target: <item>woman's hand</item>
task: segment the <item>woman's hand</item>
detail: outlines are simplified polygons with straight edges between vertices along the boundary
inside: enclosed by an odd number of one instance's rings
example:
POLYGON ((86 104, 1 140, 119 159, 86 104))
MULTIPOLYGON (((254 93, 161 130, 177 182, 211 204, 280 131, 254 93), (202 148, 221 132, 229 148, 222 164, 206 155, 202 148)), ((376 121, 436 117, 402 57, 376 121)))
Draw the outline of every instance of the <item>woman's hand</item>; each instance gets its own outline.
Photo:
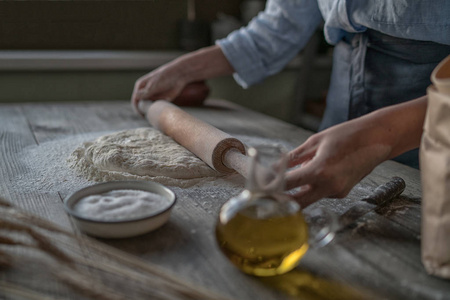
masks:
POLYGON ((341 198, 345 197, 355 185, 379 164, 389 158, 392 149, 390 145, 376 140, 371 136, 373 130, 369 128, 365 129, 358 128, 354 122, 348 122, 328 129, 312 136, 303 144, 289 153, 289 167, 300 166, 291 170, 287 174, 287 189, 302 188, 293 194, 294 198, 304 207, 324 197, 341 198))
POLYGON ((215 45, 186 54, 168 63, 138 79, 135 84, 132 95, 131 102, 133 108, 138 114, 144 115, 139 110, 139 102, 142 100, 151 100, 153 101, 162 99, 173 102, 179 105, 188 105, 201 104, 209 93, 209 89, 204 82, 205 80, 216 77, 226 75, 230 75, 235 71, 224 55, 220 47, 215 45))
POLYGON ((400 104, 384 108, 359 118, 337 125, 312 136, 304 143, 289 153, 289 167, 297 167, 290 170, 286 176, 287 190, 301 187, 299 191, 293 190, 293 197, 304 207, 324 197, 339 198, 345 197, 357 183, 372 171, 376 166, 384 161, 395 157, 409 150, 419 147, 422 133, 422 129, 427 106, 427 97, 423 97, 400 104))
POLYGON ((181 66, 175 61, 174 61, 155 70, 145 75, 137 80, 134 86, 131 101, 133 109, 138 113, 142 115, 144 114, 138 108, 140 100, 151 100, 153 101, 161 99, 172 101, 179 95, 187 83, 187 81, 181 74, 183 73, 179 69, 181 66))

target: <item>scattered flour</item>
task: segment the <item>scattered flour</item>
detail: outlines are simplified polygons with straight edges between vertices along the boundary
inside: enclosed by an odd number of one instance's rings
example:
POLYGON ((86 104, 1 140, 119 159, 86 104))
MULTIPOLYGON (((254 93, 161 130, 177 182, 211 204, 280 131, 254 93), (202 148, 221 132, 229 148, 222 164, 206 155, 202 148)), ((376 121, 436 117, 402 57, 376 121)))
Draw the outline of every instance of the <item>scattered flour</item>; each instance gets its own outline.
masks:
POLYGON ((157 214, 167 208, 169 203, 163 196, 149 192, 137 190, 114 190, 101 194, 91 195, 81 199, 74 205, 73 210, 81 216, 94 220, 105 221, 115 221, 132 220, 142 218, 146 216, 157 214))
POLYGON ((19 190, 25 193, 31 193, 35 190, 48 193, 59 192, 63 195, 76 191, 77 189, 92 185, 92 181, 78 175, 76 172, 69 168, 66 161, 71 152, 81 143, 87 140, 93 139, 99 136, 106 134, 106 132, 98 132, 94 133, 79 135, 73 135, 69 137, 41 143, 38 145, 27 146, 20 150, 19 156, 21 159, 18 163, 22 173, 13 178, 10 183, 15 190, 19 190))
MULTIPOLYGON (((74 154, 81 154, 82 149, 86 150, 96 139, 117 134, 116 132, 104 131, 69 136, 22 148, 18 154, 22 159, 16 163, 21 174, 3 183, 11 186, 13 190, 20 191, 24 196, 33 195, 36 190, 42 193, 58 193, 64 197, 80 189, 95 183, 93 177, 89 178, 68 166, 76 163, 74 154)), ((238 174, 223 176, 217 176, 214 170, 207 170, 206 177, 200 177, 192 179, 174 178, 159 175, 147 176, 129 173, 123 173, 121 179, 130 180, 149 180, 161 183, 170 187, 180 198, 195 199, 191 205, 201 205, 207 212, 215 213, 214 206, 211 202, 220 202, 226 200, 221 198, 221 195, 237 195, 244 188, 244 179, 238 174)), ((313 209, 317 207, 329 208, 338 214, 345 212, 355 201, 347 198, 345 199, 324 199, 315 203, 306 209, 313 209)), ((240 135, 233 135, 246 145, 251 146, 274 144, 280 144, 290 150, 298 145, 289 145, 286 141, 240 135)), ((371 192, 376 185, 372 182, 364 180, 352 190, 351 194, 359 199, 371 192)), ((99 181, 108 181, 117 180, 117 170, 108 170, 100 177, 99 181)))
MULTIPOLYGON (((7 184, 11 185, 13 190, 19 190, 26 194, 30 194, 37 190, 41 192, 50 193, 58 192, 64 197, 80 189, 95 183, 93 180, 85 177, 77 171, 69 167, 72 154, 85 143, 89 143, 103 136, 114 134, 114 132, 108 131, 102 131, 100 132, 87 133, 76 135, 72 135, 49 141, 43 142, 38 145, 27 146, 21 149, 19 154, 22 159, 18 162, 18 166, 21 170, 21 174, 13 178, 7 184)), ((192 193, 198 196, 198 191, 201 190, 201 194, 210 199, 222 193, 231 194, 236 194, 240 192, 244 186, 244 181, 241 176, 237 174, 218 177, 208 177, 183 180, 184 186, 180 186, 180 180, 159 176, 149 177, 145 179, 136 175, 131 174, 122 179, 129 180, 143 179, 161 183, 170 187, 175 193, 182 194, 188 194, 192 193)), ((248 146, 252 146, 272 144, 281 144, 288 149, 292 149, 292 146, 283 141, 264 138, 241 135, 233 135, 248 146)), ((110 181, 115 180, 113 176, 106 176, 101 180, 106 181, 110 181)))
MULTIPOLYGON (((21 158, 17 167, 21 170, 21 174, 11 179, 11 181, 4 183, 11 186, 13 190, 20 191, 26 195, 31 195, 37 190, 43 193, 60 193, 64 197, 80 189, 95 183, 92 179, 88 179, 77 171, 69 167, 68 160, 79 147, 85 143, 89 143, 103 136, 114 134, 111 130, 86 134, 73 135, 25 147, 18 153, 21 158)), ((208 177, 182 180, 184 184, 180 186, 180 180, 161 176, 149 177, 145 179, 141 176, 130 174, 123 179, 127 180, 144 179, 159 182, 169 187, 179 196, 197 200, 191 205, 200 205, 207 211, 215 212, 210 200, 220 202, 224 200, 220 195, 236 195, 242 191, 245 183, 242 177, 237 174, 218 177, 208 177)), ((355 200, 347 199, 323 199, 306 208, 313 209, 317 207, 328 208, 340 215, 353 204, 355 200)), ((296 146, 280 140, 241 135, 233 135, 248 146, 254 146, 272 144, 280 144, 290 150, 296 146)), ((351 193, 359 199, 368 194, 374 187, 374 183, 364 180, 354 188, 351 193)), ((114 180, 114 176, 105 176, 101 180, 108 181, 114 180)))

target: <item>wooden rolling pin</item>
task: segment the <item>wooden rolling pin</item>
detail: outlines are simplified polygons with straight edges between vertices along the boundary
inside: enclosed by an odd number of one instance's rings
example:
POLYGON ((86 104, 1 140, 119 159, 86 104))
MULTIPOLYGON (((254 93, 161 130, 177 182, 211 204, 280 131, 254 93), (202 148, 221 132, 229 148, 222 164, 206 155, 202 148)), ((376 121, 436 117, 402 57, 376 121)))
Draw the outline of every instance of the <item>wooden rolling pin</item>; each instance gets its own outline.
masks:
POLYGON ((139 109, 145 113, 147 119, 152 126, 174 139, 178 143, 193 153, 215 170, 222 173, 228 174, 236 171, 247 178, 248 174, 248 166, 249 160, 245 153, 245 147, 242 142, 226 133, 192 116, 168 101, 161 100, 155 101, 146 101, 144 100, 139 102, 139 109))

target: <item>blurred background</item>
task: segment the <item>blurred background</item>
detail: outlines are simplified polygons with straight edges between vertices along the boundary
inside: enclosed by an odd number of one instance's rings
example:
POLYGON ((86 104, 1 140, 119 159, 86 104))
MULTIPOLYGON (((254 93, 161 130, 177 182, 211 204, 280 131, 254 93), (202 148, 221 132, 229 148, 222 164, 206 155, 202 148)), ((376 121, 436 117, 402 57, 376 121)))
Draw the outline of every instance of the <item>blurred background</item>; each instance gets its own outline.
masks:
MULTIPOLYGON (((0 1, 0 102, 115 100, 129 99, 136 79, 152 70, 186 52, 214 44, 215 39, 225 37, 228 33, 245 25, 265 7, 265 0, 159 0, 137 1, 86 0, 64 1, 22 0, 18 1, 0 1)), ((244 89, 237 85, 231 76, 210 80, 211 97, 225 99, 312 130, 316 129, 324 108, 331 67, 331 47, 325 43, 320 27, 308 45, 282 72, 267 79, 263 83, 244 89)))

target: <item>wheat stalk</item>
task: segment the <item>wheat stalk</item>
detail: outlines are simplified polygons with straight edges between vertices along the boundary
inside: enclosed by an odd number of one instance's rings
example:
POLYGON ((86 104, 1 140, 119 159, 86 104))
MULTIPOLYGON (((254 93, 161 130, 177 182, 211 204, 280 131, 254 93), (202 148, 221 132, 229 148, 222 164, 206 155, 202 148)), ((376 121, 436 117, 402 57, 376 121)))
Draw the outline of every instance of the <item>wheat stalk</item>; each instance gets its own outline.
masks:
MULTIPOLYGON (((146 295, 152 299, 195 299, 216 300, 225 299, 202 288, 197 287, 180 279, 157 266, 149 263, 87 237, 76 235, 64 229, 53 223, 31 214, 15 207, 0 197, 0 246, 4 249, 21 248, 39 252, 52 260, 44 260, 29 262, 29 264, 36 263, 45 264, 45 268, 49 269, 52 275, 65 284, 88 298, 101 300, 105 299, 112 300, 130 299, 123 290, 124 286, 108 285, 104 280, 111 277, 132 282, 134 292, 146 295), (78 247, 73 246, 81 246, 87 252, 77 251, 78 247)), ((25 267, 24 262, 32 258, 23 256, 17 257, 18 250, 11 253, 0 249, 0 268, 25 267)), ((16 289, 10 284, 7 288, 11 291, 16 289)), ((5 285, 0 285, 0 290, 5 289, 5 285)))

